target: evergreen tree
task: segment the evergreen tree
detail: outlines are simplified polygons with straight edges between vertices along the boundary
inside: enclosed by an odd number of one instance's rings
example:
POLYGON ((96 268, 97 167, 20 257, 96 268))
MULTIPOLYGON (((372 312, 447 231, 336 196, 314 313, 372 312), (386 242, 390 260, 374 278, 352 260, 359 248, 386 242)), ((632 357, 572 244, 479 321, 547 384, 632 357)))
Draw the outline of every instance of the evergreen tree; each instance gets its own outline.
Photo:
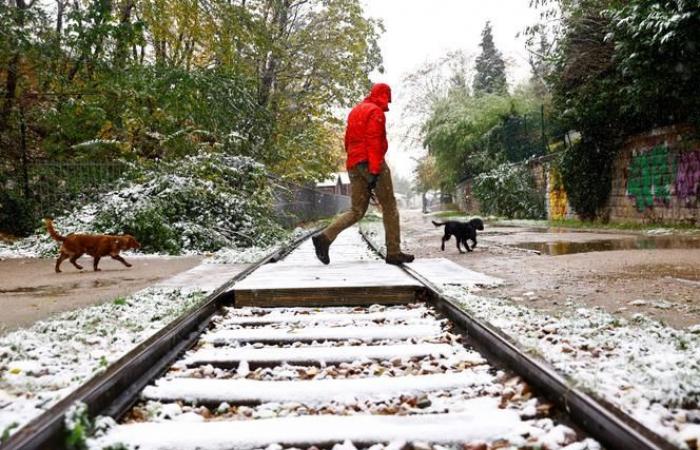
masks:
POLYGON ((481 45, 482 51, 476 60, 476 73, 473 84, 473 90, 475 95, 485 94, 486 93, 503 94, 507 93, 507 83, 505 69, 505 64, 501 55, 493 41, 492 30, 490 22, 487 22, 483 31, 481 45))

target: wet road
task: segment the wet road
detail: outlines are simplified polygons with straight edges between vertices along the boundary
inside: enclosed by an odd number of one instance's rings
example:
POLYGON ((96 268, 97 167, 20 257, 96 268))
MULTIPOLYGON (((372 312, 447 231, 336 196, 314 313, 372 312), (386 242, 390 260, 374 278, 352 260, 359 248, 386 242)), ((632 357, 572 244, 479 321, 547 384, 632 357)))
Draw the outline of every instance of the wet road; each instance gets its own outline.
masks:
POLYGON ((490 291, 488 295, 496 295, 545 310, 566 310, 581 305, 602 308, 609 312, 628 318, 640 312, 679 328, 700 324, 700 236, 683 234, 675 236, 650 236, 646 234, 623 232, 587 232, 527 227, 493 226, 487 223, 484 232, 479 233, 477 247, 473 253, 461 254, 456 251, 454 238, 446 244, 446 251, 440 251, 441 229, 436 229, 430 222, 435 216, 426 216, 417 211, 401 211, 402 233, 406 248, 422 258, 445 257, 470 269, 505 279, 507 284, 490 291))
POLYGON ((82 258, 79 262, 87 268, 81 272, 66 263, 62 265, 62 273, 54 273, 55 259, 28 258, 0 260, 0 333, 19 327, 28 325, 56 313, 113 300, 118 297, 128 295, 166 278, 187 270, 199 264, 201 257, 129 257, 125 258, 133 264, 133 268, 125 268, 121 263, 108 259, 103 259, 100 263, 101 272, 89 270, 91 258, 82 258))

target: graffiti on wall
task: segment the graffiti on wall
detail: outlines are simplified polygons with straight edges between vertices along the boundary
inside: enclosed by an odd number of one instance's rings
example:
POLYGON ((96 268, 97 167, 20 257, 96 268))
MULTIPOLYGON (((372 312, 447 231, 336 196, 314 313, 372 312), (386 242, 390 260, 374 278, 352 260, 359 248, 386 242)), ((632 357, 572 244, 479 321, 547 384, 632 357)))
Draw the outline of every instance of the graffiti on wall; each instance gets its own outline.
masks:
POLYGON ((568 198, 562 182, 560 173, 554 168, 550 168, 548 172, 547 195, 549 205, 549 220, 562 220, 566 218, 568 210, 568 198))
POLYGON ((650 151, 634 156, 628 168, 627 189, 627 195, 634 198, 637 209, 641 212, 659 203, 669 206, 671 198, 671 189, 676 179, 676 172, 677 162, 675 156, 669 152, 668 146, 656 146, 650 151))
POLYGON ((678 168, 675 185, 675 191, 677 196, 682 200, 688 202, 697 198, 700 193, 700 149, 695 151, 680 153, 678 156, 678 168))

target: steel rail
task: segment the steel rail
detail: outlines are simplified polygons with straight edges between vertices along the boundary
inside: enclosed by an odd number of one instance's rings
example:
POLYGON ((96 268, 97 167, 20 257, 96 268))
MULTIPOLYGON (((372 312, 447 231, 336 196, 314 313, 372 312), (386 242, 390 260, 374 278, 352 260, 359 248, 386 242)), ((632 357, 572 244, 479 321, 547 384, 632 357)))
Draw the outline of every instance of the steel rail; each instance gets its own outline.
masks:
POLYGON ((19 430, 0 446, 1 450, 35 450, 60 449, 65 447, 66 432, 64 422, 67 411, 77 402, 86 404, 89 417, 103 416, 120 417, 137 401, 139 393, 149 382, 162 373, 185 351, 193 345, 202 332, 206 330, 211 318, 223 304, 229 302, 233 298, 232 286, 265 264, 278 261, 319 230, 315 229, 301 236, 288 245, 268 255, 244 270, 209 295, 194 309, 182 315, 108 367, 106 371, 95 376, 19 430))
MULTIPOLYGON (((549 364, 537 359, 521 350, 513 340, 499 329, 487 322, 478 319, 461 308, 456 300, 441 293, 438 287, 422 276, 408 265, 400 265, 402 269, 424 285, 427 300, 434 305, 459 328, 465 331, 474 347, 493 361, 508 367, 536 388, 545 396, 566 412, 573 422, 610 450, 679 450, 675 446, 611 404, 582 391, 570 383, 549 364)), ((379 254, 384 255, 380 248, 365 231, 361 229, 361 234, 370 247, 379 254)))

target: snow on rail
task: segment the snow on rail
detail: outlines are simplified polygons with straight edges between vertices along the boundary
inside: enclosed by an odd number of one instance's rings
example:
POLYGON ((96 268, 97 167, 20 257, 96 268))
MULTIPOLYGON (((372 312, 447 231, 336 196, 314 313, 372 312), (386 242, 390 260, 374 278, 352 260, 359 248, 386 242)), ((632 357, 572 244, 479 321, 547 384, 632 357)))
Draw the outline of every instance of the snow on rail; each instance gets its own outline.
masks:
POLYGON ((202 337, 202 341, 217 344, 223 344, 237 342, 273 342, 278 343, 287 342, 359 339, 363 341, 385 340, 392 339, 429 338, 439 336, 442 332, 440 325, 417 325, 415 326, 393 326, 373 327, 361 326, 302 328, 289 328, 283 329, 265 328, 226 330, 208 333, 202 337))
MULTIPOLYGON (((376 360, 383 359, 420 357, 431 355, 447 356, 456 352, 453 346, 445 344, 419 344, 405 345, 322 347, 276 348, 278 347, 256 349, 252 348, 225 349, 217 348, 204 348, 190 354, 185 358, 184 363, 189 366, 212 364, 231 363, 245 361, 251 364, 291 363, 295 364, 313 362, 332 364, 347 362, 363 359, 376 360)), ((478 353, 466 350, 459 356, 476 363, 486 362, 478 353)))
POLYGON ((406 416, 312 416, 239 421, 213 421, 184 424, 180 422, 144 423, 116 426, 104 436, 88 443, 90 450, 101 449, 119 444, 137 446, 141 450, 216 450, 264 448, 271 444, 280 444, 305 448, 310 443, 319 444, 341 442, 349 440, 355 443, 367 443, 401 441, 425 441, 444 444, 457 442, 490 441, 507 437, 512 442, 525 442, 523 436, 534 430, 521 421, 517 411, 498 408, 499 399, 490 397, 470 400, 464 403, 459 413, 406 416))
POLYGON ((224 379, 177 378, 158 381, 155 386, 148 386, 141 395, 146 399, 166 401, 184 400, 190 402, 213 404, 218 404, 222 402, 247 404, 252 403, 283 402, 294 401, 309 404, 327 401, 335 401, 341 403, 356 402, 358 398, 365 398, 373 396, 389 397, 402 394, 417 394, 439 390, 450 390, 488 384, 494 382, 494 376, 485 371, 469 371, 443 374, 393 377, 380 377, 357 379, 338 379, 287 381, 263 381, 243 379, 232 380, 224 379))

